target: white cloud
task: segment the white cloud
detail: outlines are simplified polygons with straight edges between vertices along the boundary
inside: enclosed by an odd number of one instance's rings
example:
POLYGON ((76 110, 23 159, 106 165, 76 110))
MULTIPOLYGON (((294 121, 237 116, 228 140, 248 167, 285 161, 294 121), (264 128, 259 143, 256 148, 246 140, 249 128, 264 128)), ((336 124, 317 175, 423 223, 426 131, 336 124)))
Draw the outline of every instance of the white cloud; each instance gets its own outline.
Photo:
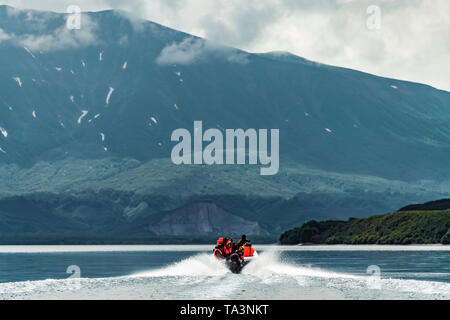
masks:
POLYGON ((234 49, 225 47, 199 38, 188 37, 179 43, 173 43, 164 47, 157 59, 157 63, 162 64, 190 64, 199 62, 211 56, 222 58, 234 63, 243 63, 241 64, 248 63, 247 54, 234 49))
POLYGON ((71 30, 67 28, 65 24, 61 26, 51 33, 42 35, 26 34, 26 35, 14 38, 14 42, 18 45, 27 47, 31 50, 42 51, 48 51, 61 50, 91 45, 97 42, 97 39, 95 33, 97 26, 95 22, 91 21, 87 15, 82 15, 82 19, 83 27, 78 30, 71 30))
POLYGON ((4 3, 10 5, 14 7, 7 7, 6 12, 9 17, 13 17, 18 15, 20 12, 21 11, 17 8, 21 8, 22 6, 20 2, 19 3, 16 1, 9 1, 12 3, 4 3))
POLYGON ((180 43, 174 43, 167 46, 163 49, 161 53, 157 59, 157 63, 162 64, 190 64, 198 60, 205 51, 205 41, 198 39, 190 38, 186 38, 180 43))
POLYGON ((6 33, 3 29, 0 28, 0 44, 3 41, 9 40, 11 37, 10 35, 6 33))
POLYGON ((139 18, 136 14, 130 13, 134 11, 127 11, 121 10, 119 11, 115 11, 115 13, 119 16, 127 19, 130 23, 134 30, 135 31, 140 32, 144 30, 145 26, 146 20, 139 18))

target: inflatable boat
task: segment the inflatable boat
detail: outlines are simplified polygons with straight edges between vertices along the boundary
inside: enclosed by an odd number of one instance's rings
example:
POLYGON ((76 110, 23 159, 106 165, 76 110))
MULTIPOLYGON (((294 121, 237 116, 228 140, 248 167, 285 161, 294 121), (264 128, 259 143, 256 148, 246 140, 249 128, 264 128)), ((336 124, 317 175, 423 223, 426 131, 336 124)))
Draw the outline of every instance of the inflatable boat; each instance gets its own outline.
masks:
POLYGON ((233 243, 231 239, 224 238, 220 238, 217 240, 217 244, 213 252, 213 256, 217 259, 224 260, 227 267, 232 273, 240 273, 245 266, 250 262, 257 257, 257 252, 253 249, 250 241, 244 242, 246 243, 239 248, 236 248, 235 244, 233 243))

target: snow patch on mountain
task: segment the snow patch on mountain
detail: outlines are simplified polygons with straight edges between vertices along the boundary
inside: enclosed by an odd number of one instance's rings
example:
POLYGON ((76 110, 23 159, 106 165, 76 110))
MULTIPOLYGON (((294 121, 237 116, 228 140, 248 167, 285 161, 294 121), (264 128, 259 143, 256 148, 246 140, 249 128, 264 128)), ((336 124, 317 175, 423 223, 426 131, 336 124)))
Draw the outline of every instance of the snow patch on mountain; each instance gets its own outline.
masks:
POLYGON ((77 121, 79 125, 80 123, 81 125, 82 120, 88 113, 88 111, 86 110, 82 110, 82 114, 81 115, 78 119, 77 121))
POLYGON ((22 82, 20 77, 13 77, 13 81, 14 79, 18 84, 21 88, 22 86, 22 82))
POLYGON ((109 103, 111 96, 115 89, 113 87, 109 87, 109 91, 106 98, 106 104, 110 104, 109 103))
POLYGON ((31 52, 31 50, 26 47, 23 47, 31 56, 34 60, 35 59, 35 55, 31 52))
POLYGON ((2 127, 0 127, 0 132, 6 139, 8 136, 8 132, 2 127))

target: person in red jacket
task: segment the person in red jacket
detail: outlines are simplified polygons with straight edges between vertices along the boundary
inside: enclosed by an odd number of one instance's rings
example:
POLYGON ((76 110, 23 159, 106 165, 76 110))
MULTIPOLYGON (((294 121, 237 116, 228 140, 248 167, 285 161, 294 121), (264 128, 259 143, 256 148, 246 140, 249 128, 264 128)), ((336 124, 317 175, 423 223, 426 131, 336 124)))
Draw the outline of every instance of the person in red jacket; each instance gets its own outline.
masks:
POLYGON ((232 240, 233 239, 229 239, 225 244, 224 250, 226 257, 228 257, 233 253, 236 251, 235 245, 232 240))
POLYGON ((218 259, 222 259, 226 258, 225 247, 225 243, 229 240, 225 238, 219 238, 217 241, 216 246, 213 252, 213 255, 218 259))
POLYGON ((245 243, 243 247, 241 258, 250 257, 252 257, 254 255, 255 251, 252 247, 251 242, 249 242, 249 241, 245 243))
POLYGON ((219 238, 217 241, 216 246, 213 252, 213 255, 217 258, 227 258, 232 254, 236 252, 236 244, 231 240, 233 239, 223 238, 219 238))
POLYGON ((244 247, 245 243, 250 241, 251 240, 247 239, 245 234, 241 236, 241 238, 237 244, 238 249, 240 249, 243 245, 244 247))

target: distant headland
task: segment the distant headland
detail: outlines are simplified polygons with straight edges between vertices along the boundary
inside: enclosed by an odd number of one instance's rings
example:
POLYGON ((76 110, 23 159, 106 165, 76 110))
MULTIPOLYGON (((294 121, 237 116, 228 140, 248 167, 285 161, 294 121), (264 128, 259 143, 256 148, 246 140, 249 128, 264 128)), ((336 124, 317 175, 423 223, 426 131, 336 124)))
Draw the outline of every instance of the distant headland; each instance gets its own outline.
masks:
POLYGON ((315 244, 397 244, 450 244, 450 199, 445 199, 422 204, 416 204, 407 206, 395 212, 382 215, 377 215, 366 218, 351 218, 346 221, 335 221, 333 220, 320 222, 313 220, 308 222, 299 227, 287 231, 282 234, 280 238, 280 243, 285 245, 292 244, 308 243, 315 244))

